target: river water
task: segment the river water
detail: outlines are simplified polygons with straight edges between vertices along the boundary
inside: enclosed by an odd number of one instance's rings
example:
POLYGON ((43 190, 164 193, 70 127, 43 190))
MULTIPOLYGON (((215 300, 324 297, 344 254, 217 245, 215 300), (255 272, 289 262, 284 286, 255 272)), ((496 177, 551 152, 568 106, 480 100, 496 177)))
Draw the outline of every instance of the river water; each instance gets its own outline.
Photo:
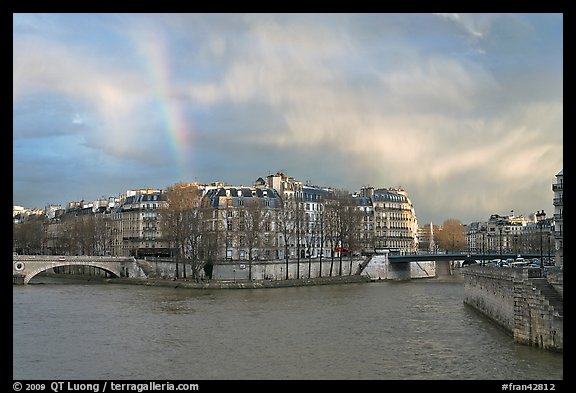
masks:
POLYGON ((13 379, 36 379, 231 380, 269 380, 273 379, 306 380, 320 379, 391 380, 557 380, 563 379, 563 355, 514 343, 510 336, 463 303, 463 283, 459 280, 425 279, 402 282, 387 282, 266 289, 202 290, 69 281, 65 279, 34 278, 35 285, 13 286, 13 379))

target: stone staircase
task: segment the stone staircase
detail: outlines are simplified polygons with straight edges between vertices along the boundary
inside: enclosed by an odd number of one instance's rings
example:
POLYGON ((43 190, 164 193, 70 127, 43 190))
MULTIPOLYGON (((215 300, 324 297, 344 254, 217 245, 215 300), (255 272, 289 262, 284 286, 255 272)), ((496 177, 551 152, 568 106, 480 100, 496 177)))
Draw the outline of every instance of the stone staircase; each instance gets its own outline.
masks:
POLYGON ((358 267, 355 274, 358 275, 360 275, 366 267, 371 260, 372 259, 371 256, 369 256, 364 259, 364 260, 358 267))
POLYGON ((552 308, 559 313, 559 315, 563 317, 563 298, 549 282, 544 278, 535 278, 531 280, 533 287, 540 291, 543 297, 547 300, 552 308))
POLYGON ((143 260, 136 260, 136 262, 140 268, 141 268, 148 278, 159 278, 159 276, 156 272, 156 270, 154 266, 149 261, 143 260))

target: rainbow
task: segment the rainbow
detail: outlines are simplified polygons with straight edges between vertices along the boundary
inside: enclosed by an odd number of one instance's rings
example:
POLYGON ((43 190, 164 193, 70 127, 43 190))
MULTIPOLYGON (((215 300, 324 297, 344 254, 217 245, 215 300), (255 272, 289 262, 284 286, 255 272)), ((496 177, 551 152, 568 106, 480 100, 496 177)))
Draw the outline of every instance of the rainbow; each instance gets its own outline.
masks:
POLYGON ((193 128, 188 123, 181 103, 173 95, 171 91, 171 76, 166 45, 159 32, 154 32, 144 37, 140 37, 137 44, 145 58, 145 65, 154 90, 153 91, 156 103, 160 111, 161 117, 164 124, 163 130, 166 134, 168 142, 176 160, 178 181, 183 181, 191 176, 191 165, 189 149, 192 145, 193 128))

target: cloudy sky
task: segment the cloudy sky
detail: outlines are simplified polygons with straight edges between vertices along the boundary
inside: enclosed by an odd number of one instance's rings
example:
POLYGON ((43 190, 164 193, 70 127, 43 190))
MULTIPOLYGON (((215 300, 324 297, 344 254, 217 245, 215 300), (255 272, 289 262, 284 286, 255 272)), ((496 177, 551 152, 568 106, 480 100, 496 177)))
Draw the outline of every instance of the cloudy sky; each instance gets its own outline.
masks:
POLYGON ((20 206, 43 208, 46 204, 119 195, 130 188, 163 188, 178 182, 224 182, 231 185, 252 185, 255 179, 280 170, 304 182, 356 191, 364 185, 404 188, 410 194, 420 225, 456 217, 465 223, 489 219, 490 214, 529 214, 542 209, 553 214, 551 185, 563 164, 563 15, 555 14, 25 14, 13 15, 13 203, 20 206))

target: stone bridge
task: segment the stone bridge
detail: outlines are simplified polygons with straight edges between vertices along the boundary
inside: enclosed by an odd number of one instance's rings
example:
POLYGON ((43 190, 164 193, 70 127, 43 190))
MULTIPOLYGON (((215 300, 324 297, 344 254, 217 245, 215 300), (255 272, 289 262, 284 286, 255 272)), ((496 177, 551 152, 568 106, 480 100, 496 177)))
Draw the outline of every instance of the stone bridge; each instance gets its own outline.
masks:
POLYGON ((132 257, 91 256, 57 256, 35 255, 13 255, 13 284, 28 284, 31 279, 38 274, 53 268, 64 266, 90 266, 99 268, 108 272, 114 277, 118 277, 122 276, 122 272, 126 269, 126 265, 132 265, 136 260, 132 257))

